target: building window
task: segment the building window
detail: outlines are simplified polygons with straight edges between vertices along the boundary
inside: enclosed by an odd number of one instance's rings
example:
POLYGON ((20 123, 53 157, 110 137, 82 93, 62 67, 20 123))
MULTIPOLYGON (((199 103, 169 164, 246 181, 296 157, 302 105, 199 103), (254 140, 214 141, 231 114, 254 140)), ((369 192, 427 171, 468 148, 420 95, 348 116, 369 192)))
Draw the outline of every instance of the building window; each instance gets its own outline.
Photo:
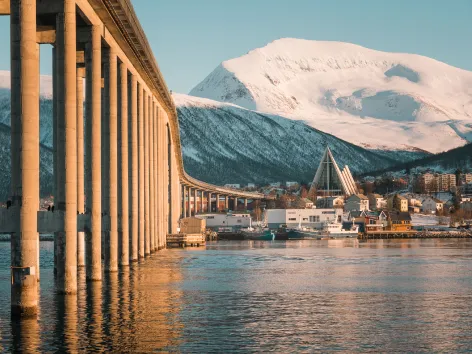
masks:
POLYGON ((296 221, 296 218, 289 218, 289 221, 296 221))

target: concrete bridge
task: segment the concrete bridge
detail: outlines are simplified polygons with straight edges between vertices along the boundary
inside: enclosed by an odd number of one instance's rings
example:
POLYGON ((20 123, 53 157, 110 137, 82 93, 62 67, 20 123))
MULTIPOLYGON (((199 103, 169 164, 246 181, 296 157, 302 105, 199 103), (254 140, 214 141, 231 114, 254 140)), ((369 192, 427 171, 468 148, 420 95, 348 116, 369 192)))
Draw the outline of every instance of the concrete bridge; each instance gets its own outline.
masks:
POLYGON ((215 186, 199 181, 186 174, 183 165, 176 108, 149 45, 129 0, 0 0, 0 14, 10 16, 11 62, 11 207, 0 210, 0 232, 12 233, 11 252, 12 280, 11 303, 13 315, 36 315, 38 306, 39 256, 39 233, 55 233, 55 264, 58 291, 67 294, 77 294, 77 267, 86 266, 86 280, 98 281, 102 280, 102 252, 104 256, 104 271, 114 272, 165 247, 167 233, 176 233, 180 216, 188 215, 184 202, 187 191, 211 196, 230 198, 241 199, 246 206, 248 199, 263 199, 264 195, 236 191, 215 186), (50 45, 53 56, 53 138, 55 191, 54 212, 39 211, 39 45, 50 45))

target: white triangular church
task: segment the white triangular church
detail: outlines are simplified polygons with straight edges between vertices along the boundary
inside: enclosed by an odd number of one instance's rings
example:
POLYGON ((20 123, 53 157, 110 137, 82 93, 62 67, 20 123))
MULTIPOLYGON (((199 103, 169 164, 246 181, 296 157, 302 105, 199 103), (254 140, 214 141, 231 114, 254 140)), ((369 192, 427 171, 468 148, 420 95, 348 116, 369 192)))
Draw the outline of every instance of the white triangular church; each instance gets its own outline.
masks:
POLYGON ((353 194, 359 194, 354 180, 347 164, 341 172, 328 146, 326 149, 321 160, 312 184, 312 188, 316 188, 317 192, 323 192, 324 196, 329 196, 344 195, 349 196, 353 194))

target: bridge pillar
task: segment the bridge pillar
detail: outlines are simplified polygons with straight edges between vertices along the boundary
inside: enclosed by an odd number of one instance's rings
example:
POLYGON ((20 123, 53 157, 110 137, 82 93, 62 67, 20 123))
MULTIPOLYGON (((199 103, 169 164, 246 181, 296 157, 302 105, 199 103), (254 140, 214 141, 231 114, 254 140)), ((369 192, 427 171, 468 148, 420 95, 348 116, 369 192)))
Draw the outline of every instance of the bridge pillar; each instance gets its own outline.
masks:
POLYGON ((200 192, 201 197, 200 202, 200 212, 203 213, 204 211, 204 192, 202 189, 200 192))
MULTIPOLYGON (((119 197, 117 202, 120 208, 118 211, 121 226, 118 235, 119 245, 117 254, 119 255, 118 259, 120 266, 128 266, 130 257, 129 252, 129 233, 130 229, 129 220, 129 178, 132 173, 129 168, 129 121, 128 98, 128 70, 126 65, 122 62, 119 63, 119 84, 115 85, 120 88, 119 126, 119 146, 115 144, 119 150, 119 163, 117 169, 119 174, 120 188, 118 192, 119 197)), ((115 118, 118 122, 118 117, 115 118)))
POLYGON ((186 215, 187 210, 186 209, 187 203, 186 199, 187 193, 187 187, 184 185, 182 185, 182 206, 183 204, 182 213, 182 218, 184 218, 188 215, 186 215))
POLYGON ((238 210, 238 198, 236 195, 234 198, 234 206, 233 210, 236 211, 238 210))
POLYGON ((216 194, 216 205, 215 210, 216 212, 220 212, 221 211, 219 202, 220 200, 220 195, 218 194, 216 194))
MULTIPOLYGON (((105 181, 102 193, 104 204, 103 206, 109 216, 110 223, 109 229, 102 233, 106 234, 105 253, 105 270, 111 272, 116 272, 118 268, 118 188, 117 184, 118 180, 118 128, 117 115, 118 111, 117 102, 117 56, 114 48, 109 48, 107 62, 105 66, 105 95, 106 102, 104 102, 105 108, 105 119, 102 121, 109 126, 102 127, 102 132, 104 136, 102 143, 104 144, 103 149, 105 156, 102 157, 102 162, 104 166, 102 181, 105 181)), ((125 176, 121 175, 121 184, 125 176)))
MULTIPOLYGON (((77 120, 77 110, 76 89, 77 82, 76 45, 76 6, 74 0, 66 0, 63 4, 63 12, 56 15, 56 42, 57 96, 57 128, 58 140, 57 157, 58 171, 55 200, 55 209, 63 220, 63 229, 56 233, 58 240, 57 264, 58 292, 74 295, 77 291, 77 134, 76 130, 77 120)), ((33 227, 37 227, 37 223, 33 227)))
POLYGON ((225 211, 228 211, 229 209, 229 197, 227 194, 225 197, 225 211))
POLYGON ((139 86, 139 104, 138 127, 138 133, 139 155, 139 180, 138 184, 139 198, 139 238, 139 253, 138 251, 139 258, 144 258, 145 254, 145 245, 144 238, 145 234, 144 221, 144 157, 144 116, 143 118, 144 111, 144 93, 142 83, 139 86))
POLYGON ((12 274, 11 291, 11 305, 12 315, 28 316, 37 314, 38 297, 38 251, 37 212, 39 208, 39 62, 39 53, 36 49, 36 0, 26 1, 12 0, 10 21, 11 27, 10 39, 11 43, 11 189, 12 207, 18 211, 15 233, 11 235, 11 270, 12 274))
POLYGON ((86 232, 86 278, 90 281, 98 281, 102 279, 101 270, 101 232, 102 228, 101 183, 101 28, 98 26, 91 26, 91 37, 89 41, 86 45, 86 112, 87 114, 86 123, 86 212, 91 213, 91 230, 86 232))
POLYGON ((154 102, 152 96, 150 102, 149 137, 149 160, 150 180, 149 184, 150 196, 150 252, 153 253, 155 252, 155 214, 154 216, 155 208, 154 183, 154 175, 155 177, 154 168, 154 102))
POLYGON ((247 198, 244 198, 244 210, 247 211, 248 203, 248 202, 247 198))
POLYGON ((193 216, 196 216, 198 212, 198 200, 197 202, 198 195, 198 191, 195 187, 194 189, 194 203, 193 216))
POLYGON ((187 203, 188 201, 187 216, 188 218, 192 216, 192 188, 188 187, 188 198, 187 203))
POLYGON ((131 78, 130 90, 131 106, 131 115, 130 128, 131 134, 130 138, 131 154, 131 182, 130 180, 131 188, 131 219, 130 225, 131 247, 130 258, 132 262, 136 262, 138 259, 138 235, 139 231, 138 208, 138 114, 137 93, 138 89, 137 84, 137 79, 136 75, 132 75, 131 78))
MULTIPOLYGON (((84 116, 83 107, 84 101, 83 97, 84 93, 83 86, 83 81, 85 74, 84 68, 77 68, 77 88, 76 86, 77 98, 77 209, 79 214, 85 214, 85 201, 84 172, 84 116)), ((77 267, 85 267, 85 232, 77 232, 77 267)))
POLYGON ((211 192, 207 192, 207 211, 209 214, 212 210, 211 205, 212 205, 211 202, 211 192))
POLYGON ((145 207, 144 212, 145 232, 144 230, 145 236, 144 240, 145 242, 145 256, 149 256, 150 252, 150 213, 149 186, 149 95, 145 90, 144 97, 144 194, 144 199, 145 207))

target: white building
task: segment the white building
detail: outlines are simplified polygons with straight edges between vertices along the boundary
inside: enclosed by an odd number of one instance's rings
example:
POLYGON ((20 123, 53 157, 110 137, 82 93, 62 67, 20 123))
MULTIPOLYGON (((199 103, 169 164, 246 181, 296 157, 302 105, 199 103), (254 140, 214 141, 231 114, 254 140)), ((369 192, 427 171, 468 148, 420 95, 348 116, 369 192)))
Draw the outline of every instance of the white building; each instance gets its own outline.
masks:
POLYGON ((240 189, 240 184, 225 184, 224 187, 228 188, 239 189, 240 189))
POLYGON ((384 197, 378 194, 373 193, 369 193, 371 194, 368 194, 369 204, 369 208, 373 209, 374 210, 381 210, 387 207, 387 202, 384 197))
POLYGON ((298 184, 298 182, 291 181, 293 182, 286 182, 286 187, 290 188, 291 187, 297 186, 298 184))
POLYGON ((250 226, 251 221, 251 217, 249 213, 237 213, 219 214, 215 214, 210 213, 206 214, 201 214, 197 215, 198 218, 205 219, 207 228, 209 228, 216 231, 220 228, 231 228, 235 231, 241 228, 246 228, 250 226))
POLYGON ((279 188, 281 186, 281 182, 274 182, 269 184, 271 188, 272 187, 276 187, 279 188))
POLYGON ((354 194, 347 198, 344 208, 345 211, 356 211, 354 210, 360 211, 369 210, 369 200, 365 195, 361 194, 354 194))
POLYGON ((296 227, 299 225, 321 229, 324 223, 331 221, 335 221, 342 222, 343 209, 267 209, 264 216, 266 225, 272 229, 280 227, 282 225, 286 225, 290 228, 296 227))
POLYGON ((253 183, 248 183, 247 186, 247 188, 256 188, 256 185, 253 183))
POLYGON ((442 212, 444 204, 442 201, 436 198, 430 197, 428 197, 423 200, 421 208, 421 211, 425 213, 431 213, 442 212))

